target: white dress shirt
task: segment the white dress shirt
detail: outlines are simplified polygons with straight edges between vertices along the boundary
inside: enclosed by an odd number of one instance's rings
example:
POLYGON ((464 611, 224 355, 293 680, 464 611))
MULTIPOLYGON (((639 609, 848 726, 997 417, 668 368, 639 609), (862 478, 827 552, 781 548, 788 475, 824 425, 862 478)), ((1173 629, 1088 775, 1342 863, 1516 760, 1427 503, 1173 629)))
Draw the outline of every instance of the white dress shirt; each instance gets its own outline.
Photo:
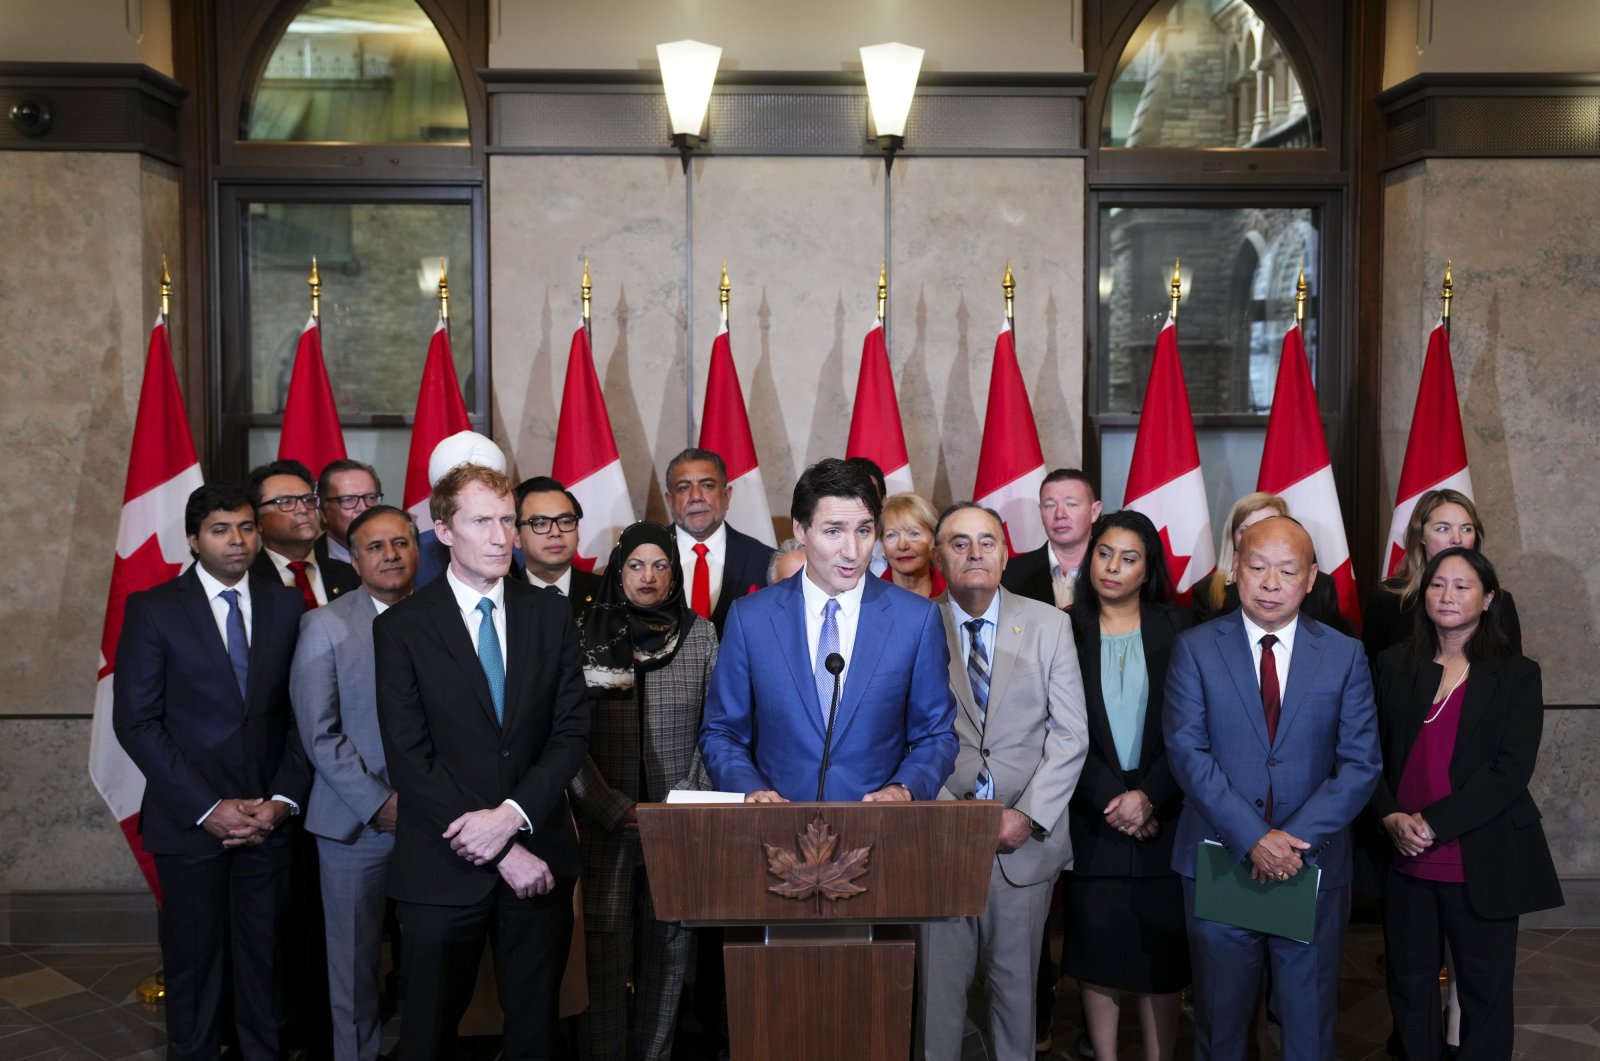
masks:
MULTIPOLYGON (((1274 632, 1278 640, 1273 649, 1279 686, 1280 704, 1288 686, 1289 671, 1294 638, 1297 632, 1299 616, 1298 612, 1284 627, 1274 632)), ((1259 689, 1262 651, 1260 639, 1268 633, 1255 624, 1241 609, 1241 616, 1251 650, 1255 676, 1259 689)))
MULTIPOLYGON (((328 599, 314 549, 305 559, 307 576, 319 606, 327 604, 328 599)), ((295 582, 294 574, 288 567, 290 560, 263 545, 263 550, 273 563, 283 583, 291 588, 298 588, 295 582)))
POLYGON ((845 667, 840 676, 841 690, 848 676, 864 593, 865 576, 859 579, 853 588, 833 598, 811 580, 803 568, 800 579, 804 598, 808 650, 807 667, 814 671, 826 604, 829 599, 837 600, 839 605, 835 618, 839 636, 839 652, 845 661, 845 667))
POLYGON ((673 525, 681 562, 684 568, 686 584, 686 595, 692 603, 692 588, 694 584, 695 566, 701 559, 692 551, 697 544, 704 544, 707 548, 705 559, 709 577, 709 597, 710 609, 714 612, 719 601, 726 558, 727 526, 724 521, 702 543, 680 527, 673 525))
POLYGON ((1078 579, 1088 559, 1086 554, 1078 566, 1070 569, 1065 568, 1054 550, 1054 545, 1048 545, 1051 564, 1050 568, 1055 604, 1058 609, 1068 609, 1074 603, 1078 579))
POLYGON ((573 568, 569 565, 555 582, 546 582, 529 568, 525 568, 525 572, 528 582, 536 589, 555 588, 563 597, 571 597, 570 588, 573 568))
POLYGON ((352 558, 347 546, 339 542, 330 535, 325 535, 327 551, 329 558, 347 563, 352 563, 352 558))
MULTIPOLYGON (((452 567, 446 566, 446 580, 458 604, 465 628, 476 655, 480 630, 484 617, 478 609, 479 602, 486 597, 494 603, 491 618, 500 648, 501 659, 509 676, 510 662, 507 653, 506 623, 504 602, 505 592, 504 579, 498 579, 488 592, 480 592, 467 586, 456 577, 452 567)), ((523 820, 523 832, 533 832, 531 821, 521 806, 515 800, 505 799, 502 804, 512 806, 523 820)))

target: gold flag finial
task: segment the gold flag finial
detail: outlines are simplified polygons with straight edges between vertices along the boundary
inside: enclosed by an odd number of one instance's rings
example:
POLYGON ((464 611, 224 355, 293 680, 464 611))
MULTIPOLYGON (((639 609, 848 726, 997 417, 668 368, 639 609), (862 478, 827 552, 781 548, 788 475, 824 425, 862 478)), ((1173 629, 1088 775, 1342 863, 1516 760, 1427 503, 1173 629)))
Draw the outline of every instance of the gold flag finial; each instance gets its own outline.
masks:
POLYGON ((170 305, 172 286, 166 255, 162 255, 162 267, 160 283, 160 313, 164 320, 170 315, 170 305))
POLYGON ((1008 259, 1002 282, 1002 287, 1005 299, 1005 314, 1008 321, 1014 317, 1014 301, 1015 283, 1008 259))
POLYGON ((320 304, 321 284, 316 257, 313 255, 312 269, 307 283, 310 289, 311 305, 311 313, 313 318, 320 320, 320 304))
POLYGON ((1453 297, 1453 287, 1452 264, 1448 258, 1441 291, 1442 309, 1442 319, 1448 322, 1450 318, 1451 301, 1453 297))
POLYGON ((726 262, 724 261, 719 286, 719 295, 721 318, 725 324, 728 320, 731 286, 727 270, 726 262))
POLYGON ((442 319, 448 322, 449 318, 449 287, 447 275, 447 260, 441 256, 439 263, 438 297, 440 305, 440 314, 442 319))
POLYGON ((1300 266, 1299 275, 1296 287, 1295 312, 1295 319, 1297 327, 1303 323, 1305 311, 1305 305, 1307 298, 1307 285, 1305 276, 1303 261, 1300 266))
POLYGON ((880 275, 878 279, 877 294, 877 315, 880 322, 884 320, 886 311, 887 290, 886 273, 886 261, 880 264, 880 275))
POLYGON ((1176 257, 1170 287, 1170 316, 1175 320, 1177 319, 1182 290, 1182 282, 1180 272, 1180 259, 1176 257))
POLYGON ((591 305, 592 285, 589 264, 589 260, 585 257, 584 268, 581 283, 582 317, 585 324, 589 322, 591 314, 591 305))

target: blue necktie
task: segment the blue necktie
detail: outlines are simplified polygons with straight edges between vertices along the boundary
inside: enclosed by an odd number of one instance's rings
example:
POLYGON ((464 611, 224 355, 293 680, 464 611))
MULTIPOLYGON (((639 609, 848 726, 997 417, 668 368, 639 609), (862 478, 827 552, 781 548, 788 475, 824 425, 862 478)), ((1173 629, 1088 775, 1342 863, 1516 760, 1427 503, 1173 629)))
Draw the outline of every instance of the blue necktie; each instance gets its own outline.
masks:
MULTIPOLYGON (((990 690, 990 664, 981 639, 986 620, 982 618, 973 618, 964 624, 970 635, 970 646, 966 667, 974 698, 980 717, 980 727, 986 724, 986 716, 990 690)), ((981 769, 976 778, 974 794, 977 799, 994 799, 994 785, 987 767, 981 769)))
POLYGON ((840 651, 840 639, 836 617, 839 607, 837 600, 831 598, 826 602, 814 667, 814 676, 820 709, 823 713, 823 721, 826 726, 832 704, 835 678, 826 668, 826 661, 829 655, 840 651))
POLYGON ((478 632, 478 656, 489 687, 497 722, 503 725, 505 682, 505 668, 498 638, 492 618, 494 601, 484 596, 476 606, 482 617, 478 632))
POLYGON ((249 649, 242 611, 239 604, 239 592, 235 589, 224 589, 220 595, 227 600, 229 611, 226 619, 227 649, 242 699, 247 697, 249 660, 249 649))

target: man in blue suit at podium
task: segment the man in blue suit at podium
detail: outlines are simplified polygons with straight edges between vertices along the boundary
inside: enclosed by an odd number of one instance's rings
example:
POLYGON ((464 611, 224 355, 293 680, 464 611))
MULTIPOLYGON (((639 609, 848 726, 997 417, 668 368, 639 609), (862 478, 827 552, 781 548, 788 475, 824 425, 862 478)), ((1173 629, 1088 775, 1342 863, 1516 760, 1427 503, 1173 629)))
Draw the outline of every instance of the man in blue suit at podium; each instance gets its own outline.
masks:
POLYGON ((707 698, 700 742, 706 767, 717 789, 744 792, 749 803, 815 799, 820 785, 827 801, 933 799, 952 768, 959 745, 953 731, 955 704, 948 683, 948 651, 938 606, 879 578, 866 578, 882 504, 866 474, 841 460, 826 459, 806 470, 795 487, 791 509, 794 532, 807 557, 801 573, 735 602, 729 612, 707 698))

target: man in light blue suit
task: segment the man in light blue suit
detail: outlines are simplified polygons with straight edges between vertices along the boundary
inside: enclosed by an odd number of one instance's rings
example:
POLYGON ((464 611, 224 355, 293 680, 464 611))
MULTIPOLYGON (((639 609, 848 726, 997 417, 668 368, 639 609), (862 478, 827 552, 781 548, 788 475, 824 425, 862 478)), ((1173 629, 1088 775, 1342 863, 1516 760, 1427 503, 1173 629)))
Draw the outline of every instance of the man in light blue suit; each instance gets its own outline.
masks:
POLYGON ((1381 766, 1372 688, 1362 645, 1298 612, 1317 575, 1312 543, 1304 528, 1288 517, 1274 517, 1249 527, 1235 558, 1240 610, 1183 634, 1176 643, 1167 679, 1164 733, 1173 774, 1186 795, 1174 845, 1173 867, 1183 878, 1195 987, 1195 1055, 1198 1060, 1244 1058, 1264 962, 1271 964, 1272 1008, 1281 1022, 1285 1059, 1326 1059, 1336 1055, 1334 1032, 1342 939, 1348 918, 1351 871, 1350 824, 1368 800, 1381 766), (1261 882, 1284 881, 1314 864, 1321 872, 1313 941, 1305 944, 1197 918, 1193 914, 1198 843, 1217 840, 1261 882))
POLYGON ((933 603, 878 578, 866 578, 882 506, 865 473, 841 460, 826 459, 806 470, 795 486, 791 511, 795 536, 802 544, 807 560, 800 574, 734 602, 727 619, 707 698, 700 744, 707 769, 716 788, 743 792, 750 803, 816 799, 835 688, 839 690, 823 796, 828 801, 933 799, 952 769, 959 745, 953 730, 955 702, 948 685, 948 651, 940 612, 933 603), (844 663, 836 677, 827 667, 833 655, 844 663))
POLYGON ((330 604, 304 613, 290 677, 290 692, 301 738, 315 771, 305 827, 316 837, 324 912, 334 1053, 338 1061, 375 1061, 380 1043, 379 960, 399 798, 389 781, 377 717, 373 628, 374 617, 410 594, 417 567, 418 531, 411 517, 399 508, 381 505, 367 509, 351 523, 348 533, 352 562, 362 584, 330 604))

